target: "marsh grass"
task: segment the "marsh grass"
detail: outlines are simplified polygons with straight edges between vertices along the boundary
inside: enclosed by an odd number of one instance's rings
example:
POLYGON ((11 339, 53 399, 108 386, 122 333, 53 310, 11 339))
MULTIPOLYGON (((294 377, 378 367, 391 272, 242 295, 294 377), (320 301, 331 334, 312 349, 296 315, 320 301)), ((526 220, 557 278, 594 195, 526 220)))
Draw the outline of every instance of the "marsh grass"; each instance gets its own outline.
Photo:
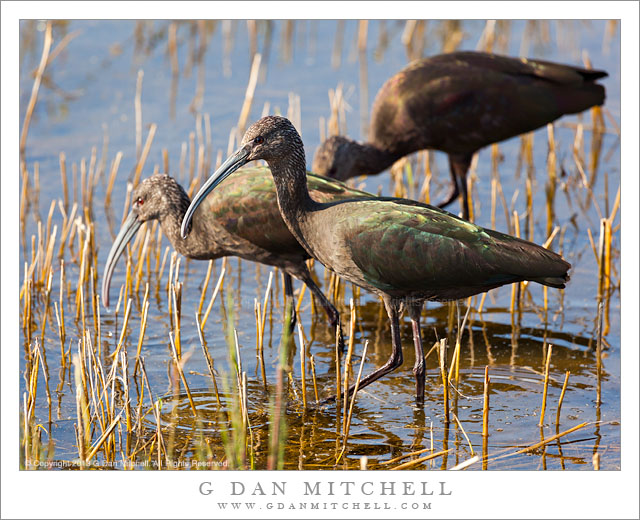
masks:
MULTIPOLYGON (((275 371, 270 373, 264 352, 271 348, 270 335, 282 325, 273 316, 279 288, 270 271, 263 297, 254 298, 255 327, 236 320, 234 292, 232 267, 224 259, 215 283, 218 263, 210 261, 202 280, 187 279, 188 265, 166 246, 158 223, 143 226, 118 267, 124 272, 114 313, 101 313, 101 302, 96 290, 102 269, 97 252, 105 247, 97 233, 98 207, 104 206, 110 231, 115 232, 113 192, 124 156, 119 150, 109 156, 107 133, 100 153, 92 146, 87 159, 69 163, 65 152, 57 154, 62 198, 41 202, 40 165, 21 162, 19 221, 23 262, 19 298, 24 387, 20 408, 20 465, 31 470, 55 458, 54 425, 64 414, 73 417, 74 455, 66 455, 69 466, 83 470, 108 462, 119 468, 181 468, 179 461, 202 461, 207 468, 250 469, 291 468, 292 438, 299 438, 295 459, 298 467, 310 467, 305 460, 328 436, 317 432, 316 423, 325 421, 310 401, 310 374, 315 403, 334 391, 338 397, 335 408, 322 411, 335 425, 335 452, 321 467, 406 469, 431 466, 441 456, 444 469, 452 452, 467 458, 455 467, 460 470, 481 461, 483 469, 504 458, 537 452, 568 434, 598 423, 583 423, 560 432, 561 407, 567 394, 581 391, 570 385, 567 370, 558 401, 554 434, 538 442, 506 447, 491 443, 499 434, 494 416, 502 394, 495 389, 501 382, 492 365, 497 363, 485 322, 492 311, 485 294, 468 300, 463 320, 452 304, 438 310, 450 336, 437 340, 425 358, 435 351, 435 362, 427 374, 427 388, 433 388, 428 412, 443 424, 417 425, 415 430, 429 434, 399 456, 373 451, 360 457, 360 440, 353 424, 361 426, 360 399, 366 415, 376 392, 358 392, 359 380, 379 356, 381 326, 375 338, 366 306, 355 288, 346 307, 347 284, 326 270, 323 288, 344 315, 350 315, 347 353, 313 351, 315 320, 322 319, 311 294, 305 307, 305 285, 293 301, 286 300, 275 371), (150 380, 144 355, 159 310, 170 322, 166 343, 168 392, 164 394, 156 375, 150 380), (195 326, 215 402, 214 419, 206 417, 202 397, 186 364, 195 369, 199 361, 188 339, 195 326), (217 361, 210 317, 219 306, 224 320, 229 371, 217 361), (239 330, 255 330, 256 376, 243 367, 239 330), (482 389, 475 398, 464 393, 473 380, 471 368, 482 355, 486 360, 482 389), (481 432, 465 410, 475 399, 482 399, 481 432), (298 351, 286 320, 294 307, 298 315, 298 351), (362 347, 353 395, 347 397, 354 370, 353 360, 362 347), (61 403, 68 386, 75 409, 68 414, 61 403), (199 284, 200 296, 187 307, 182 298, 199 284), (300 320, 308 310, 313 325, 305 330, 300 320), (456 444, 450 448, 449 428, 453 416, 456 444), (103 202, 93 197, 102 181, 103 202), (256 395, 269 406, 256 404, 256 395), (299 409, 303 426, 297 427, 299 409), (260 393, 251 385, 259 381, 260 393)), ((504 224, 509 232, 531 240, 541 228, 548 246, 562 253, 567 226, 557 222, 557 208, 562 196, 577 215, 586 215, 592 205, 600 220, 597 245, 587 220, 589 246, 597 262, 597 315, 594 320, 597 403, 602 403, 601 387, 612 296, 619 287, 619 230, 620 186, 611 203, 607 171, 604 198, 594 193, 598 168, 608 159, 602 153, 604 137, 621 131, 607 108, 592 111, 590 124, 561 122, 547 127, 547 158, 543 171, 534 167, 534 135, 522 137, 518 169, 526 172, 514 193, 507 193, 500 176, 500 146, 491 146, 490 206, 478 200, 477 155, 469 179, 473 219, 490 218, 492 229, 504 224), (565 177, 566 150, 558 137, 558 128, 574 131, 569 153, 573 171, 565 177), (534 206, 535 194, 544 177, 545 201, 534 206)), ((166 41, 173 82, 179 79, 178 49, 184 27, 193 27, 193 43, 184 68, 199 67, 195 97, 196 127, 182 143, 178 162, 163 147, 160 156, 162 166, 152 164, 155 135, 164 128, 151 122, 143 144, 142 108, 143 70, 138 71, 134 102, 135 152, 120 223, 129 211, 131 194, 146 168, 168 171, 172 163, 191 194, 225 155, 219 149, 215 162, 210 129, 216 120, 198 110, 204 93, 202 58, 211 26, 168 23, 166 41)), ((401 37, 408 56, 421 56, 430 38, 441 37, 443 49, 454 50, 465 36, 460 22, 444 21, 431 31, 425 20, 381 28, 374 55, 383 54, 390 36, 401 37)), ((438 172, 433 153, 426 151, 393 165, 393 192, 427 201, 447 172, 438 172)), ((522 314, 538 315, 545 328, 562 320, 562 296, 551 301, 546 286, 539 297, 525 283, 512 286, 510 306, 502 311, 511 318, 513 369, 522 314)), ((243 105, 227 146, 232 150, 248 122, 261 76, 267 65, 268 49, 257 53, 257 38, 267 35, 267 21, 249 23, 252 65, 243 105)), ((352 89, 339 84, 329 92, 329 116, 320 120, 320 136, 346 134, 352 89)), ((51 24, 47 22, 43 49, 21 133, 20 150, 24 156, 30 123, 44 75, 63 43, 51 50, 51 24)), ((354 39, 361 80, 359 105, 367 107, 366 54, 372 31, 367 21, 360 21, 354 39)), ((542 403, 538 424, 543 425, 548 399, 555 400, 550 347, 542 355, 542 403)), ((507 44, 509 27, 500 21, 486 24, 478 47, 495 50, 507 44)), ((342 61, 345 21, 337 21, 332 65, 342 61)), ((301 128, 301 98, 292 92, 286 114, 301 128)), ((290 56, 295 22, 284 24, 283 57, 290 56)), ((521 43, 526 49, 546 25, 529 26, 521 43)), ((232 47, 233 30, 222 22, 227 54, 232 47)), ((597 469, 603 463, 597 450, 592 462, 597 469)), ((368 123, 364 111, 360 117, 363 136, 368 123)))

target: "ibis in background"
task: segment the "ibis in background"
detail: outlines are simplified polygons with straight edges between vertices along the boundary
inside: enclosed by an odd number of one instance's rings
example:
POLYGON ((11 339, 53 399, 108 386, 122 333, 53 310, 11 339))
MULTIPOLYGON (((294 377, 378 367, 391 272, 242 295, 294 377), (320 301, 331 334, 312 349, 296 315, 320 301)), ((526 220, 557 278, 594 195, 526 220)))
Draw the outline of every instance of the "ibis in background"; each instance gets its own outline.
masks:
POLYGON ((566 114, 574 114, 604 103, 606 89, 595 81, 608 76, 606 72, 539 60, 509 57, 479 52, 456 52, 416 60, 385 82, 374 99, 368 142, 360 143, 343 136, 332 136, 322 143, 314 157, 312 170, 318 174, 341 180, 360 175, 373 175, 381 172, 406 155, 426 148, 448 153, 452 183, 449 195, 439 206, 444 208, 460 195, 463 219, 469 219, 467 175, 473 154, 483 147, 542 127, 566 114))

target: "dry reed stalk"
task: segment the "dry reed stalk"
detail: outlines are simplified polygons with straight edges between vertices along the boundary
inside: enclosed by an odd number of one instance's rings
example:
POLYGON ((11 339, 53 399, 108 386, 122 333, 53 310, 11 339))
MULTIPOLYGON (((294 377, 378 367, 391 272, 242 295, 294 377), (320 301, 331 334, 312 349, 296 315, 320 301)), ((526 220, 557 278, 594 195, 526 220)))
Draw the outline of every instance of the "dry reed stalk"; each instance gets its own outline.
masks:
POLYGON ((195 188, 202 184, 204 180, 205 162, 205 153, 204 146, 198 146, 198 152, 197 165, 196 172, 194 180, 194 186, 192 191, 190 188, 190 192, 195 191, 195 188))
POLYGON ((547 348, 546 355, 545 367, 544 378, 543 395, 540 415, 540 419, 538 425, 543 426, 544 422, 544 418, 546 407, 546 403, 548 391, 549 375, 549 371, 550 363, 552 352, 552 346, 550 343, 547 348))
POLYGON ((140 283, 142 279, 142 274, 144 262, 146 257, 147 258, 149 241, 151 236, 151 230, 147 227, 144 234, 144 238, 141 251, 139 252, 137 265, 135 271, 135 292, 138 293, 140 283))
POLYGON ((302 392, 303 404, 305 410, 307 406, 306 393, 306 364, 307 348, 304 340, 301 325, 298 321, 298 332, 301 351, 300 353, 301 375, 302 392))
POLYGON ((463 470, 479 461, 480 459, 479 455, 474 455, 474 456, 467 460, 463 462, 458 464, 450 469, 450 471, 456 471, 463 470))
POLYGON ((493 52, 493 48, 496 38, 496 20, 486 20, 485 26, 476 46, 476 51, 486 52, 489 53, 493 52))
POLYGON ((79 456, 82 466, 87 462, 87 440, 91 437, 90 422, 86 397, 85 385, 83 383, 81 364, 81 359, 78 354, 74 354, 72 362, 74 366, 76 399, 77 426, 78 428, 78 444, 79 456))
POLYGON ((236 378, 236 382, 238 390, 239 402, 242 419, 243 427, 246 430, 249 424, 247 401, 246 381, 246 373, 242 368, 242 363, 239 346, 237 331, 234 327, 233 333, 234 335, 235 358, 236 378))
POLYGON ((166 263, 167 256, 170 251, 170 247, 166 246, 162 261, 159 269, 157 273, 157 277, 156 279, 158 283, 158 287, 163 274, 166 263))
POLYGON ((533 201, 532 182, 530 177, 527 177, 526 182, 526 218, 527 216, 526 225, 526 233, 529 241, 534 241, 534 225, 533 218, 534 214, 533 205, 533 201))
POLYGON ((95 270, 93 266, 91 266, 90 271, 91 306, 93 323, 94 327, 94 333, 97 333, 99 328, 99 322, 98 318, 99 308, 97 305, 97 301, 98 295, 96 294, 95 287, 96 283, 95 276, 95 270))
POLYGON ((266 322, 267 307, 269 300, 270 295, 273 281, 273 271, 271 271, 269 275, 268 283, 266 288, 265 293, 261 315, 260 334, 261 341, 260 345, 260 349, 262 352, 263 346, 264 333, 266 322))
POLYGON ((54 227, 53 234, 50 234, 52 218, 56 203, 56 201, 52 201, 50 207, 47 219, 47 222, 45 230, 44 249, 45 252, 44 261, 41 267, 40 280, 43 282, 50 263, 50 256, 52 256, 53 242, 54 244, 57 231, 57 225, 54 227), (51 253, 48 252, 51 248, 51 253))
POLYGON ((44 240, 43 225, 41 220, 38 220, 37 225, 37 232, 38 236, 37 243, 37 249, 35 257, 34 268, 34 274, 38 273, 38 277, 34 279, 37 286, 42 283, 40 270, 35 271, 37 267, 42 267, 44 260, 44 240))
POLYGON ((471 456, 474 456, 475 454, 472 443, 471 444, 470 440, 456 414, 452 412, 452 414, 456 422, 456 423, 461 430, 465 438, 466 439, 471 451, 471 456))
MULTIPOLYGON (((29 420, 33 420, 34 416, 35 404, 37 397, 37 392, 39 368, 39 364, 36 358, 37 356, 36 351, 38 347, 38 340, 36 337, 34 350, 29 352, 30 366, 27 366, 26 371, 28 375, 28 405, 27 407, 29 420)), ((32 346, 29 343, 29 348, 32 346)))
POLYGON ((243 134, 246 126, 254 96, 261 62, 261 53, 256 53, 253 57, 249 78, 249 79, 245 93, 245 97, 238 121, 237 126, 239 134, 243 134))
POLYGON ((535 444, 523 449, 517 451, 511 454, 508 454, 501 457, 520 454, 530 452, 568 434, 569 434, 590 424, 587 422, 582 423, 563 432, 555 435, 535 444))
POLYGON ((124 343, 124 339, 126 335, 126 331, 131 310, 132 304, 132 300, 130 297, 127 301, 125 308, 125 313, 120 336, 116 349, 112 355, 111 353, 111 358, 116 359, 118 354, 124 343))
POLYGON ((127 182, 125 195, 125 199, 123 207, 123 212, 120 224, 121 225, 123 224, 130 210, 130 205, 131 201, 130 200, 133 190, 133 186, 131 182, 127 182))
POLYGON ((610 231, 607 219, 600 219, 600 232, 599 236, 597 260, 598 260, 598 293, 597 295, 598 301, 602 300, 604 293, 605 263, 606 265, 606 252, 607 236, 610 231))
POLYGON ((290 120, 301 135, 302 135, 301 107, 300 96, 292 92, 290 92, 288 96, 288 105, 286 117, 290 120))
MULTIPOLYGON (((91 396, 94 402, 95 414, 99 419, 102 430, 104 431, 104 427, 107 422, 107 418, 103 399, 107 394, 107 384, 105 375, 101 360, 100 350, 98 351, 98 355, 96 355, 95 348, 89 349, 91 357, 91 365, 95 374, 94 379, 100 382, 101 392, 96 405, 96 399, 95 394, 91 396)), ((90 336, 87 330, 87 341, 90 341, 90 336)))
MULTIPOLYGON (((346 448, 346 445, 348 441, 350 427, 352 419, 353 409, 359 388, 360 382, 368 348, 369 343, 366 339, 357 376, 353 393, 351 397, 348 413, 346 417, 344 430, 343 445, 343 452, 346 448)), ((348 398, 348 395, 349 394, 345 393, 345 402, 348 398)))
POLYGON ((147 323, 148 311, 150 304, 148 300, 148 283, 147 288, 143 301, 142 308, 143 308, 140 327, 140 334, 138 343, 136 351, 136 359, 134 367, 134 378, 136 374, 137 374, 142 346, 147 323))
POLYGON ((473 193, 474 189, 474 183, 478 176, 475 174, 478 157, 477 152, 473 157, 470 169, 470 174, 466 180, 467 184, 467 203, 469 211, 469 222, 474 222, 474 216, 475 212, 474 205, 473 193))
POLYGON ((570 374, 570 371, 567 370, 565 373, 565 378, 559 399, 557 411, 556 416, 556 428, 560 427, 559 426, 560 414, 562 405, 567 387, 570 374))
POLYGON ((113 432, 116 426, 117 426, 121 419, 123 411, 121 411, 119 415, 115 418, 101 436, 96 442, 87 455, 85 461, 88 462, 95 456, 104 443, 109 437, 113 432))
POLYGON ((25 165, 24 160, 21 163, 21 184, 20 207, 20 212, 19 216, 22 234, 24 234, 24 229, 29 202, 28 196, 29 190, 29 179, 28 172, 25 165))
MULTIPOLYGON (((306 289, 306 284, 303 284, 300 291, 295 307, 296 314, 299 314, 301 306, 306 289)), ((313 299, 313 296, 311 296, 311 299, 313 299)))
POLYGON ((599 263, 599 258, 593 238, 593 235, 590 228, 587 228, 587 233, 591 247, 592 251, 597 262, 599 263))
POLYGON ((42 318, 40 341, 44 348, 44 338, 47 320, 49 307, 51 289, 53 274, 53 270, 54 269, 50 268, 47 282, 45 290, 45 300, 44 307, 45 311, 42 318))
POLYGON ((37 264, 37 256, 36 239, 35 235, 31 235, 31 262, 29 268, 28 277, 35 282, 33 277, 33 273, 37 264))
POLYGON ((213 268, 213 260, 209 260, 208 267, 202 290, 197 313, 198 315, 201 313, 204 302, 206 290, 208 286, 213 268))
POLYGON ((144 71, 140 68, 137 74, 135 98, 134 99, 134 110, 135 122, 136 136, 135 140, 136 144, 136 161, 140 161, 142 141, 142 107, 141 103, 142 87, 142 83, 144 75, 144 71))
POLYGON ((48 413, 49 435, 52 433, 50 431, 52 422, 52 402, 49 381, 50 380, 48 368, 46 360, 46 354, 45 347, 43 342, 36 342, 36 353, 42 368, 42 371, 45 382, 45 389, 47 400, 48 409, 48 413))
MULTIPOLYGON (((510 311, 512 326, 514 325, 514 315, 516 307, 516 297, 519 292, 521 285, 520 283, 515 283, 511 284, 511 292, 510 311)), ((515 236, 520 238, 520 228, 519 217, 518 213, 515 209, 513 212, 513 227, 515 231, 515 236)))
POLYGON ((448 375, 448 382, 451 382, 452 375, 455 374, 456 386, 459 381, 459 367, 461 348, 461 338, 465 328, 471 308, 471 297, 467 301, 467 310, 463 319, 462 325, 460 325, 459 316, 459 309, 457 300, 456 302, 456 309, 458 312, 458 318, 456 340, 453 357, 452 356, 451 369, 448 375))
POLYGON ((411 468, 422 463, 446 454, 453 450, 453 448, 448 449, 444 450, 413 460, 409 461, 394 467, 390 468, 390 470, 402 470, 411 468))
POLYGON ((601 388, 602 364, 602 352, 603 330, 603 325, 604 305, 601 300, 598 305, 598 314, 597 329, 598 331, 596 347, 596 368, 597 384, 596 388, 597 392, 596 404, 600 405, 602 403, 601 388))
POLYGON ((425 448, 419 450, 406 453, 389 460, 380 462, 380 465, 387 465, 392 464, 409 457, 419 455, 426 452, 431 451, 433 454, 433 443, 431 443, 431 447, 425 448))
POLYGON ((89 203, 87 197, 87 174, 86 159, 82 157, 80 164, 80 191, 82 207, 85 208, 87 207, 89 203))
POLYGON ((447 342, 446 338, 442 338, 438 343, 436 343, 439 356, 439 361, 442 381, 443 385, 444 407, 444 418, 445 424, 449 424, 449 399, 448 382, 446 364, 446 358, 447 342))
POLYGON ((262 320, 261 315, 261 308, 258 302, 257 298, 254 298, 254 311, 256 322, 256 356, 260 367, 263 384, 265 391, 267 391, 266 374, 264 363, 264 359, 263 350, 261 347, 262 343, 261 330, 261 324, 262 320))
POLYGON ((144 165, 148 156, 149 151, 155 135, 157 128, 157 124, 153 123, 149 126, 149 130, 142 153, 136 165, 135 171, 132 184, 135 188, 138 185, 144 165))
POLYGON ((226 270, 223 266, 221 272, 215 287, 210 301, 204 315, 200 329, 202 332, 204 329, 204 327, 211 311, 212 307, 217 295, 221 288, 226 270))
POLYGON ((52 272, 52 268, 53 250, 57 233, 57 225, 54 225, 52 234, 49 237, 49 241, 47 246, 44 260, 41 273, 41 280, 44 281, 47 272, 52 272))
POLYGON ((310 358, 310 362, 312 374, 313 383, 315 400, 317 403, 319 399, 318 394, 316 375, 315 364, 315 360, 313 355, 311 355, 310 358))
POLYGON ((131 410, 130 405, 129 383, 128 364, 128 359, 126 349, 125 349, 120 352, 120 362, 122 373, 122 381, 124 389, 124 405, 126 420, 127 431, 129 434, 132 430, 131 410))
POLYGON ((174 278, 174 272, 175 264, 177 257, 177 252, 173 251, 171 255, 168 279, 166 285, 167 296, 168 298, 169 312, 171 309, 171 297, 170 299, 171 284, 174 278))
POLYGON ((181 151, 179 163, 179 177, 180 181, 184 181, 185 169, 186 158, 187 152, 187 144, 186 142, 182 142, 181 149, 181 151))
POLYGON ((423 155, 424 170, 424 174, 425 174, 423 183, 421 187, 418 199, 423 200, 426 204, 430 204, 430 189, 432 177, 431 159, 431 155, 427 149, 418 153, 423 155))
POLYGON ((178 356, 178 360, 182 358, 181 345, 181 337, 180 333, 181 329, 181 306, 182 282, 177 282, 172 285, 172 292, 174 316, 174 327, 175 343, 178 356))
POLYGON ((489 420, 490 400, 490 385, 491 381, 488 372, 489 365, 485 366, 484 379, 483 404, 483 424, 482 437, 487 438, 489 434, 488 427, 489 420))
POLYGON ((93 194, 95 182, 96 170, 97 155, 97 151, 96 146, 92 147, 89 167, 87 179, 86 194, 85 199, 87 202, 86 206, 91 207, 93 206, 93 194))
POLYGON ((218 406, 222 405, 221 404, 216 377, 212 358, 205 343, 201 325, 199 321, 199 317, 198 313, 195 313, 196 324, 199 337, 201 345, 204 355, 214 386, 215 393, 218 406))
MULTIPOLYGON (((338 339, 340 332, 340 327, 339 323, 336 327, 335 357, 336 369, 336 424, 339 429, 340 422, 341 396, 341 375, 340 352, 340 348, 338 339)), ((347 397, 345 394, 345 398, 347 397)))
POLYGON ((60 340, 61 354, 61 362, 63 369, 65 366, 65 353, 64 346, 65 342, 64 327, 63 323, 61 320, 59 311, 58 306, 58 302, 54 302, 55 315, 57 320, 58 330, 60 340))
POLYGON ((119 166, 123 155, 122 151, 118 151, 116 155, 111 164, 110 172, 107 186, 106 190, 105 201, 105 206, 109 206, 111 199, 111 195, 115 182, 119 166))
POLYGON ((194 415, 194 419, 198 419, 197 409, 194 402, 184 373, 183 366, 188 360, 190 356, 189 354, 185 355, 184 359, 181 359, 178 355, 178 353, 172 332, 169 332, 169 336, 173 360, 176 366, 178 373, 183 384, 188 397, 189 402, 194 415))
POLYGON ((352 297, 350 300, 350 313, 349 336, 348 347, 344 365, 343 390, 344 395, 343 414, 343 434, 346 434, 347 421, 347 413, 349 390, 349 384, 351 376, 351 361, 354 349, 356 321, 356 312, 353 299, 352 297))
POLYGON ((72 248, 73 237, 70 235, 70 231, 75 228, 74 224, 78 206, 75 202, 72 207, 71 211, 67 219, 65 220, 66 224, 63 225, 62 231, 60 239, 60 247, 58 253, 58 257, 60 258, 64 256, 64 248, 66 243, 67 246, 73 253, 72 248))
POLYGON ((155 246, 156 244, 154 259, 155 257, 154 271, 153 271, 156 276, 157 281, 159 279, 158 276, 160 265, 160 260, 162 241, 162 237, 163 235, 161 226, 159 224, 156 228, 156 224, 158 224, 158 220, 154 224, 154 229, 156 229, 156 237, 155 246))
POLYGON ((142 357, 140 365, 142 369, 143 379, 148 391, 152 405, 152 407, 156 421, 157 456, 158 469, 161 469, 161 453, 163 450, 166 455, 166 449, 162 433, 160 414, 160 402, 154 401, 146 371, 144 360, 142 357))
POLYGON ((288 351, 289 345, 288 329, 286 327, 282 339, 280 346, 280 357, 276 373, 276 386, 272 417, 271 437, 269 441, 269 452, 267 460, 267 469, 282 469, 283 463, 284 445, 286 433, 286 427, 284 410, 285 404, 283 403, 284 397, 284 376, 289 353, 288 351))
POLYGON ((19 146, 20 156, 24 155, 30 123, 37 101, 39 89, 49 57, 52 41, 52 22, 48 21, 46 25, 43 43, 43 49, 40 62, 36 72, 30 98, 25 112, 19 146))
POLYGON ((163 173, 168 174, 170 174, 169 161, 169 154, 167 149, 166 148, 162 148, 163 169, 163 173))

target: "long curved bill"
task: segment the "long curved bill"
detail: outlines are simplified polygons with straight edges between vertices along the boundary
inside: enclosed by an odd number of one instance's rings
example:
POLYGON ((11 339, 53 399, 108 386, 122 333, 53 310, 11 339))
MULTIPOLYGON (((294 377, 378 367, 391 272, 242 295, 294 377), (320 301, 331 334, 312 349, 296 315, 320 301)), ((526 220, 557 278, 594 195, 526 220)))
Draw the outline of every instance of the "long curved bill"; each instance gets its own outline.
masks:
POLYGON ((129 214, 123 224, 109 252, 104 271, 102 287, 102 298, 103 304, 108 310, 109 302, 109 291, 111 279, 117 262, 129 241, 133 238, 143 223, 138 218, 132 210, 129 214))
POLYGON ((213 189, 234 172, 249 161, 247 159, 249 155, 250 151, 248 147, 243 147, 238 150, 227 159, 206 182, 192 200, 184 216, 181 227, 181 235, 184 240, 187 237, 191 229, 191 222, 196 209, 213 189))

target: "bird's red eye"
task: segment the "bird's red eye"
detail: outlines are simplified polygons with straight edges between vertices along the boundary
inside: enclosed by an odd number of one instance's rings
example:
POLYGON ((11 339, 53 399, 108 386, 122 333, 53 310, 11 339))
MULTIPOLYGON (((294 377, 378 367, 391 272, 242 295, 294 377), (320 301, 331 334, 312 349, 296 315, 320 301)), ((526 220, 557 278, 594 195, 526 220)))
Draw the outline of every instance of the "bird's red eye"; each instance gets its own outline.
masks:
POLYGON ((138 197, 135 202, 137 206, 142 206, 144 203, 144 199, 142 197, 138 197))
POLYGON ((264 140, 263 136, 258 136, 254 138, 254 143, 257 144, 261 144, 265 141, 264 140))

